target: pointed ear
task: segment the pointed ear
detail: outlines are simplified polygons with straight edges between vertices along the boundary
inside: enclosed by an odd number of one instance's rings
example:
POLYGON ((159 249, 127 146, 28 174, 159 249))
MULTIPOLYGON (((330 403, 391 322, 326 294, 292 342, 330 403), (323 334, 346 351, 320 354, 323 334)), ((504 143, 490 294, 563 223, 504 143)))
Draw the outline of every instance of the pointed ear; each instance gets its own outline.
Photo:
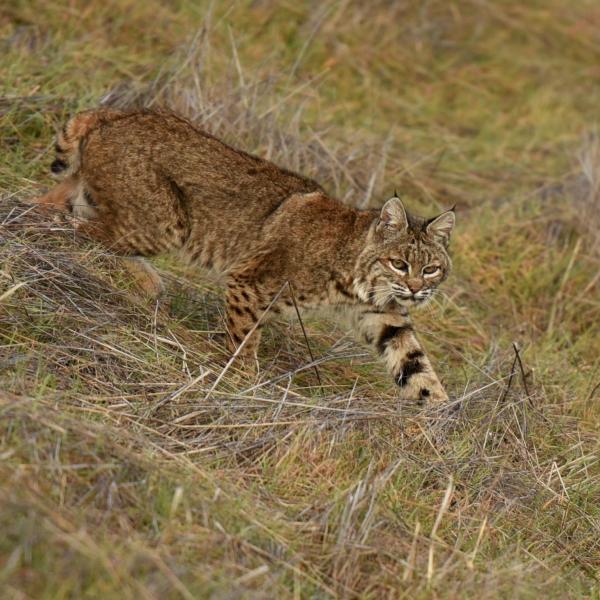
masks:
POLYGON ((408 221, 406 212, 400 198, 394 196, 385 203, 381 211, 380 220, 381 225, 388 227, 397 229, 400 231, 405 231, 408 227, 408 221))
POLYGON ((451 234, 455 225, 455 217, 454 208, 443 213, 431 221, 426 228, 427 233, 437 240, 446 245, 448 244, 451 234))

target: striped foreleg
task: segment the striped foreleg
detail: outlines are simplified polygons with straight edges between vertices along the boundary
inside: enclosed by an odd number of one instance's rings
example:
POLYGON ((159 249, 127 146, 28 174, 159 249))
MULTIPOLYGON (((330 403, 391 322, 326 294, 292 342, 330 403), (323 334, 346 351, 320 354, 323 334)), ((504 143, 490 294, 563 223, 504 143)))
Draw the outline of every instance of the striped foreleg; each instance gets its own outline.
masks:
POLYGON ((431 364, 416 336, 412 325, 408 316, 394 312, 386 312, 368 309, 359 313, 358 326, 361 337, 368 343, 373 346, 379 355, 383 358, 399 389, 401 399, 410 402, 437 404, 449 399, 431 364))

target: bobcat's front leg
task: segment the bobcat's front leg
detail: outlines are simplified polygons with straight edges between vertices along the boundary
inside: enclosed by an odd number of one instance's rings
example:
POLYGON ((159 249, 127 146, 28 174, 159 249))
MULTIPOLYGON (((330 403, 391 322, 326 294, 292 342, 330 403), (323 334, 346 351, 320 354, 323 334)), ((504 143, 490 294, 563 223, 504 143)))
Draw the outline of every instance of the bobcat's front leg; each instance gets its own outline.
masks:
POLYGON ((227 348, 231 354, 237 354, 244 370, 251 374, 256 374, 258 366, 257 352, 260 341, 261 333, 260 329, 262 312, 260 308, 260 303, 256 293, 256 289, 243 279, 232 278, 229 283, 226 295, 226 304, 227 348))
POLYGON ((288 303, 287 296, 283 292, 287 284, 274 279, 262 277, 257 273, 258 269, 251 271, 247 268, 245 271, 232 273, 229 278, 226 296, 227 346, 229 351, 237 356, 246 371, 253 374, 257 372, 258 364, 257 353, 261 336, 261 328, 272 315, 279 313, 284 302, 288 303))
POLYGON ((371 344, 384 359, 387 367, 399 388, 401 399, 410 402, 437 404, 449 399, 431 364, 423 349, 416 338, 412 325, 408 316, 397 312, 387 312, 374 309, 366 309, 359 314, 359 330, 364 340, 371 344))

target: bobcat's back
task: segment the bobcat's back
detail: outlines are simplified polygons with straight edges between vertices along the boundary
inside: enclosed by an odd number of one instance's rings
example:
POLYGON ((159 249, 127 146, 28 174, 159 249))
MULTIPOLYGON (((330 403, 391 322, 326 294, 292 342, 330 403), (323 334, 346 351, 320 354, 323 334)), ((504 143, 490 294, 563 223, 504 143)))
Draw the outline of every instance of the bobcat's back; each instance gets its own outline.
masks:
POLYGON ((151 255, 174 248, 183 249, 194 259, 218 267, 247 252, 258 243, 264 222, 286 199, 295 194, 320 191, 321 187, 313 181, 279 167, 268 161, 235 149, 176 115, 146 111, 128 113, 114 110, 98 110, 79 114, 69 121, 59 136, 53 171, 63 171, 77 188, 72 204, 74 214, 90 219, 115 248, 131 254, 151 255))

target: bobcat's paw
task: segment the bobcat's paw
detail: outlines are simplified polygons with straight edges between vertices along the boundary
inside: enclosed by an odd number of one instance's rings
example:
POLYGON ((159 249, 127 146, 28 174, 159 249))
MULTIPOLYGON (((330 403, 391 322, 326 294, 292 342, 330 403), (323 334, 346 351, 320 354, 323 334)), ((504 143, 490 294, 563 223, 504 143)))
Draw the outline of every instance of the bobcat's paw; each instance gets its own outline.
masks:
POLYGON ((257 358, 253 357, 246 357, 239 361, 239 368, 243 372, 245 376, 251 379, 255 379, 259 377, 260 371, 260 366, 257 358))
POLYGON ((257 379, 260 373, 260 365, 256 354, 252 353, 240 353, 234 358, 233 365, 234 369, 241 378, 252 381, 257 379))
POLYGON ((400 400, 410 403, 415 403, 419 405, 439 405, 450 400, 444 388, 436 377, 426 373, 411 376, 409 382, 404 383, 401 379, 397 381, 400 391, 400 400))

